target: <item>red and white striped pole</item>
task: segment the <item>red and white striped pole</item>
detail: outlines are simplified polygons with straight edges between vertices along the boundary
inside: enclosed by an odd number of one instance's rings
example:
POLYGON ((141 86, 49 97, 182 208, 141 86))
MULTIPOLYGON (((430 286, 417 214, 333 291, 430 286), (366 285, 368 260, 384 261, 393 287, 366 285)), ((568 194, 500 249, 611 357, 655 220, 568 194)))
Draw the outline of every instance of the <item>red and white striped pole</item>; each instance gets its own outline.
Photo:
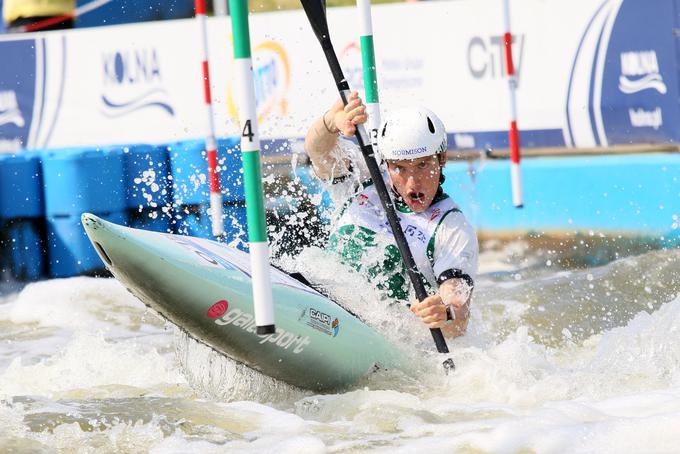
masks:
POLYGON ((521 175, 520 168, 520 150, 519 133, 517 125, 516 95, 517 81, 512 56, 512 37, 510 25, 510 21, 509 0, 503 0, 503 7, 505 27, 504 40, 504 44, 505 64, 509 90, 510 100, 510 114, 511 112, 509 135, 509 142, 511 162, 511 178, 513 203, 516 208, 523 208, 523 201, 521 175))
POLYGON ((196 19, 199 25, 200 32, 202 36, 202 70, 204 94, 204 99, 208 128, 205 140, 206 144, 210 190, 210 213, 212 224, 212 232, 213 236, 218 237, 223 234, 222 203, 222 196, 220 190, 220 184, 217 169, 218 162, 217 157, 214 121, 210 82, 208 56, 208 43, 206 17, 206 4, 205 0, 195 0, 196 19))

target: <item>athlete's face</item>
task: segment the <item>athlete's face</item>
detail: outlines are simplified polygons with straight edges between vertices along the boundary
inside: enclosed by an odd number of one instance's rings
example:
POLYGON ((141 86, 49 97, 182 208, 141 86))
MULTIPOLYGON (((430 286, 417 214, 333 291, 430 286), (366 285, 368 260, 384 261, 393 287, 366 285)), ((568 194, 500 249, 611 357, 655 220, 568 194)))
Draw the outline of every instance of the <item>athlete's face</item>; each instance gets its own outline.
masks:
POLYGON ((419 213, 425 211, 431 204, 437 192, 441 171, 446 159, 445 155, 431 156, 410 160, 393 160, 387 161, 388 170, 394 187, 412 211, 419 213))

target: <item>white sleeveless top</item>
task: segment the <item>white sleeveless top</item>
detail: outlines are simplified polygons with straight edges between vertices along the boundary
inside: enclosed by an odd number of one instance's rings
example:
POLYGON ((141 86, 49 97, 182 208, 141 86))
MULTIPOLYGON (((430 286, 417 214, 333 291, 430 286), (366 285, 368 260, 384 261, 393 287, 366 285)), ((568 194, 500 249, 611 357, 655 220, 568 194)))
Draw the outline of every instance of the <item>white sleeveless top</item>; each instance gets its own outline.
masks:
MULTIPOLYGON (((348 200, 333 225, 328 247, 338 253, 344 262, 365 274, 376 287, 384 291, 387 297, 402 300, 408 300, 410 285, 408 276, 374 185, 370 181, 363 184, 363 189, 348 200)), ((449 196, 440 191, 429 208, 421 213, 412 212, 403 202, 395 204, 398 218, 418 269, 432 289, 436 289, 439 282, 451 277, 462 277, 472 284, 477 274, 478 246, 474 230, 458 207, 449 196)))

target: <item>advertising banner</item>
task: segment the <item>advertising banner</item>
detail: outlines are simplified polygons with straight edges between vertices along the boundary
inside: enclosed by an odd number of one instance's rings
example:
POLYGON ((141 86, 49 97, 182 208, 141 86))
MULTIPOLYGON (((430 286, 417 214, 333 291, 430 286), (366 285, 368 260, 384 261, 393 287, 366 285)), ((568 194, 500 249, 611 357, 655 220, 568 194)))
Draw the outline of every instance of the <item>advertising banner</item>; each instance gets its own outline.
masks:
MULTIPOLYGON (((0 151, 123 143, 161 143, 205 136, 198 25, 191 19, 0 38, 0 58, 12 64, 0 66, 0 151)), ((512 44, 518 81, 517 100, 518 121, 522 147, 588 147, 635 143, 675 142, 680 140, 677 67, 678 52, 673 34, 676 6, 672 0, 655 0, 653 9, 645 0, 516 0, 511 2, 512 44)), ((423 104, 440 114, 450 134, 451 148, 506 148, 509 106, 503 54, 503 22, 501 0, 464 0, 447 2, 402 3, 373 6, 374 40, 382 114, 396 107, 423 104)), ((261 137, 272 139, 301 139, 312 120, 325 111, 338 96, 321 50, 302 10, 251 14, 251 42, 261 137)), ((238 134, 229 18, 211 18, 208 22, 211 77, 217 136, 238 134)), ((328 16, 332 39, 350 86, 363 91, 358 29, 359 17, 355 8, 328 8, 328 16)), ((265 143, 263 153, 275 152, 265 143)))

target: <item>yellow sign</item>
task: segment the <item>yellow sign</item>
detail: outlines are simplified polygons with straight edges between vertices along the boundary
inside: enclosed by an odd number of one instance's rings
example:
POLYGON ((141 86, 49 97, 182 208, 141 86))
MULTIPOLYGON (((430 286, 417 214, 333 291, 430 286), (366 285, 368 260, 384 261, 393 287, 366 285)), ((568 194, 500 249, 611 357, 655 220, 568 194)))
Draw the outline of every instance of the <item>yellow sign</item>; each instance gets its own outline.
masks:
MULTIPOLYGON (((264 41, 253 48, 252 57, 256 104, 258 123, 262 123, 278 106, 280 115, 286 116, 288 104, 286 97, 290 84, 291 73, 288 57, 283 46, 274 41, 264 41)), ((233 118, 238 118, 238 113, 233 91, 233 80, 231 80, 227 89, 227 104, 229 115, 233 118)))

